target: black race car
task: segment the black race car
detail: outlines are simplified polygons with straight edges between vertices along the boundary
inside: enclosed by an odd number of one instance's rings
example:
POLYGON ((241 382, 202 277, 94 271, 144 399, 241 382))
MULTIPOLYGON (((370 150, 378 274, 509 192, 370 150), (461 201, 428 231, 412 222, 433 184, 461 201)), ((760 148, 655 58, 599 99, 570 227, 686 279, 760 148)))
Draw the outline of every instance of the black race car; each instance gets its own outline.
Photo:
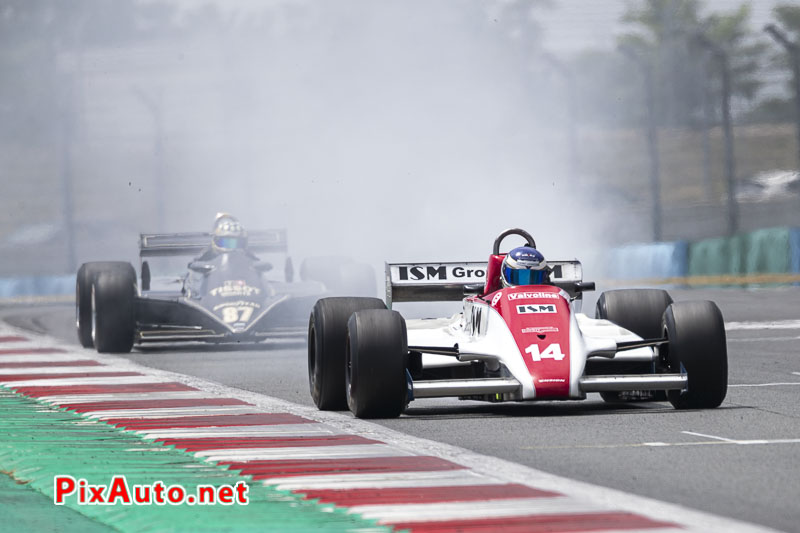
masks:
POLYGON ((76 316, 78 336, 83 347, 94 347, 101 352, 129 352, 135 343, 201 341, 218 343, 231 342, 256 342, 272 338, 283 338, 305 334, 308 316, 315 302, 322 296, 352 293, 374 296, 376 292, 375 274, 371 266, 338 257, 306 259, 300 269, 301 282, 294 281, 294 268, 288 255, 285 229, 250 233, 247 249, 221 251, 211 248, 212 236, 208 233, 144 234, 140 238, 140 288, 133 265, 126 262, 86 262, 78 269, 76 284, 76 316), (175 263, 176 257, 195 257, 176 276, 151 276, 151 262, 175 263), (283 260, 282 271, 275 275, 272 263, 261 260, 255 253, 276 255, 283 260))

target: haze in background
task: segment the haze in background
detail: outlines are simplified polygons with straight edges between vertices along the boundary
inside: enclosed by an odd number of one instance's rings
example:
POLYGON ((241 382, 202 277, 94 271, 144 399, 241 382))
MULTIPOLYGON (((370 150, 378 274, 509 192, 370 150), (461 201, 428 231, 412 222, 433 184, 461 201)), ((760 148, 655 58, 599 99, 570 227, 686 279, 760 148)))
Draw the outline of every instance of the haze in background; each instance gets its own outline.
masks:
MULTIPOLYGON (((650 213, 641 119, 643 99, 637 70, 614 50, 624 5, 613 1, 605 11, 583 2, 368 0, 247 1, 216 3, 118 0, 34 1, 0 0, 0 170, 4 192, 0 214, 0 276, 73 272, 79 262, 100 259, 135 259, 138 232, 208 230, 217 211, 236 213, 248 228, 288 227, 291 253, 298 258, 333 254, 358 257, 379 267, 384 260, 472 260, 485 258, 496 234, 517 225, 533 233, 547 258, 589 258, 610 245, 649 237, 650 213)), ((664 167, 676 167, 663 186, 665 201, 681 208, 700 199, 700 165, 688 169, 664 156, 664 167)), ((672 131, 681 142, 668 140, 665 149, 694 164, 692 132, 672 131)), ((703 200, 715 205, 725 189, 716 173, 712 194, 703 200)), ((708 2, 704 14, 725 2, 708 2)))

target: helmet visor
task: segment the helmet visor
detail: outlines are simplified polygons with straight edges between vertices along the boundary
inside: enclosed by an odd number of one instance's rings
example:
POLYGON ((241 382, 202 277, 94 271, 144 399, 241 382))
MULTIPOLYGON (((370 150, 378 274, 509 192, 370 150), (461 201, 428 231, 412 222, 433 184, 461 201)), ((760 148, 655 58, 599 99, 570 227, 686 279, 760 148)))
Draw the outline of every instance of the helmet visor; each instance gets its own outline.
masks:
POLYGON ((214 238, 216 246, 222 249, 238 249, 244 247, 244 239, 240 237, 224 236, 218 236, 214 238))
POLYGON ((507 282, 511 285, 530 285, 541 284, 545 281, 546 269, 539 270, 523 269, 514 269, 508 266, 504 268, 504 276, 507 282))

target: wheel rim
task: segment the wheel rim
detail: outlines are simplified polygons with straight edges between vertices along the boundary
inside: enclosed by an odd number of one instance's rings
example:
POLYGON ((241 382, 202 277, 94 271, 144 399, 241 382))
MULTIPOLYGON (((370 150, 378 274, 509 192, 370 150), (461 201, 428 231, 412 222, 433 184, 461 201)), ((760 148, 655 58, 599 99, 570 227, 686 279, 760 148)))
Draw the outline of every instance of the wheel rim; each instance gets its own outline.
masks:
POLYGON ((316 389, 316 338, 315 329, 312 322, 312 324, 309 329, 308 354, 308 362, 309 376, 312 392, 316 389))
POLYGON ((77 282, 76 285, 76 289, 75 310, 76 326, 79 330, 80 328, 80 288, 77 282))
POLYGON ((96 310, 96 304, 95 289, 92 285, 91 294, 91 337, 93 342, 96 346, 96 319, 97 315, 96 310))
POLYGON ((345 368, 346 390, 347 398, 349 402, 352 397, 352 392, 353 387, 352 378, 352 368, 351 347, 349 331, 346 338, 345 353, 345 359, 346 363, 345 368))

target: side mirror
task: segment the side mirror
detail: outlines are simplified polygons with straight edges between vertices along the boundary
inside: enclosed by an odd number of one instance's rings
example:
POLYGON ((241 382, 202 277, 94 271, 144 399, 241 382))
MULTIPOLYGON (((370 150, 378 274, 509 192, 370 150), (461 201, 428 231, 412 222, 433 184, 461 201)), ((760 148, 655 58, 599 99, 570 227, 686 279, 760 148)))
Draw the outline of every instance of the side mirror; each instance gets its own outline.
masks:
POLYGON ((464 296, 474 296, 482 294, 484 289, 484 284, 471 284, 463 286, 463 292, 464 296))
POLYGON ((285 263, 284 267, 285 281, 289 283, 293 282, 294 276, 294 270, 293 263, 291 257, 287 257, 285 263))
POLYGON ((215 266, 208 263, 193 261, 188 264, 188 268, 193 271, 203 274, 207 274, 214 270, 215 266))
POLYGON ((151 273, 148 261, 143 261, 141 265, 141 289, 144 291, 149 291, 151 283, 151 273))
POLYGON ((575 283, 575 292, 578 293, 594 291, 596 290, 595 286, 595 282, 580 281, 575 283))
POLYGON ((270 271, 273 269, 273 265, 271 263, 265 262, 258 262, 254 264, 254 267, 258 272, 263 273, 270 271))

